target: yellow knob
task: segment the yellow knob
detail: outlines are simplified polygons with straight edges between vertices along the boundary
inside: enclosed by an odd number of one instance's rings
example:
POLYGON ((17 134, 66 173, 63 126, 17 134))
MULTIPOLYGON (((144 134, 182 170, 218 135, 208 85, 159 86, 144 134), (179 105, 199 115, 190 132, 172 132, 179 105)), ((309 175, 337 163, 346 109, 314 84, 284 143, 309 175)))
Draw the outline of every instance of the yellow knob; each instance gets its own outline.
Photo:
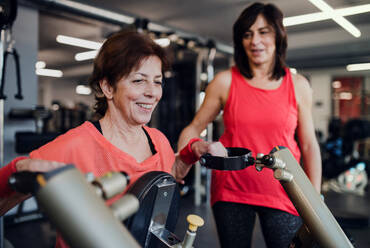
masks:
POLYGON ((189 224, 189 230, 193 232, 196 232, 197 228, 202 226, 204 225, 204 221, 201 217, 196 215, 191 214, 187 216, 187 220, 189 224))

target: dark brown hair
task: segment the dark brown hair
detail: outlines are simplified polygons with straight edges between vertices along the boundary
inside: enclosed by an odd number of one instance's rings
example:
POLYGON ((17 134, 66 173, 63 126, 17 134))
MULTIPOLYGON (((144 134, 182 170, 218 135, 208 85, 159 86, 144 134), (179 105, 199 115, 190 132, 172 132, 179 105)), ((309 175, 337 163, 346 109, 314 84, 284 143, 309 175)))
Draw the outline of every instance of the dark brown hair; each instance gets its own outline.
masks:
POLYGON ((257 2, 246 8, 240 15, 234 24, 233 29, 234 54, 234 58, 236 65, 241 73, 241 74, 248 78, 253 78, 253 73, 250 67, 247 55, 242 44, 244 34, 254 23, 259 15, 262 14, 268 23, 268 24, 272 26, 275 32, 275 43, 276 47, 274 68, 272 72, 271 79, 278 79, 285 75, 285 69, 286 65, 285 61, 287 46, 287 36, 286 31, 283 25, 283 13, 274 4, 265 4, 257 2))
POLYGON ((130 74, 131 72, 139 67, 142 61, 150 56, 156 56, 162 61, 162 72, 169 69, 169 63, 164 49, 158 45, 151 39, 147 36, 134 31, 126 31, 128 30, 118 32, 110 36, 104 43, 94 61, 94 67, 93 72, 89 80, 90 87, 94 90, 96 102, 94 108, 96 113, 104 117, 108 107, 107 101, 100 87, 100 81, 104 79, 115 89, 117 83, 121 78, 130 74))

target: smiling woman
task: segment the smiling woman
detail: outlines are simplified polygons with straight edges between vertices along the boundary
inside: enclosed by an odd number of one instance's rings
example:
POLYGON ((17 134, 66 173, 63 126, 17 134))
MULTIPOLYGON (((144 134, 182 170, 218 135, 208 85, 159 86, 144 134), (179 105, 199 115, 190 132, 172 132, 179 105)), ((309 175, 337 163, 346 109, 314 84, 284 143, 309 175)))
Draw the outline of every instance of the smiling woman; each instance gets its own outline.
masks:
MULTIPOLYGON (((12 192, 7 183, 8 176, 17 171, 48 171, 69 164, 73 164, 84 173, 92 172, 97 178, 110 171, 124 171, 129 175, 131 184, 144 174, 150 171, 163 171, 171 174, 180 182, 188 172, 192 164, 204 153, 209 152, 208 147, 214 155, 218 155, 217 149, 223 151, 219 144, 209 143, 199 140, 193 141, 182 155, 175 155, 166 137, 157 129, 145 126, 150 120, 153 112, 162 95, 162 85, 163 71, 168 69, 168 62, 164 50, 147 36, 133 31, 121 31, 109 37, 102 47, 94 63, 94 70, 90 80, 90 86, 95 91, 96 101, 95 110, 101 117, 100 121, 92 122, 88 121, 60 136, 49 143, 30 153, 29 158, 25 157, 17 158, 0 170, 0 214, 4 214, 8 209, 29 196, 18 193, 12 192), (204 146, 203 152, 191 150, 193 142, 204 146), (192 160, 186 159, 191 156, 192 160)), ((56 247, 69 247, 58 235, 56 247)))
MULTIPOLYGON (((188 140, 199 135, 209 122, 213 121, 222 109, 225 128, 220 140, 225 147, 241 147, 251 150, 254 155, 259 153, 268 154, 274 146, 278 144, 287 147, 293 153, 297 161, 301 161, 301 153, 305 171, 315 187, 320 192, 321 174, 321 163, 319 149, 314 132, 311 109, 312 101, 312 93, 307 80, 298 74, 292 75, 285 62, 285 57, 287 46, 287 38, 286 31, 283 25, 283 13, 274 4, 255 3, 243 10, 233 27, 234 52, 235 66, 217 74, 212 82, 208 85, 203 103, 190 125, 182 131, 179 141, 179 147, 184 147, 188 140), (297 135, 300 146, 296 143, 295 134, 297 135)), ((264 171, 260 174, 252 167, 237 171, 212 171, 211 201, 221 245, 223 247, 243 248, 251 246, 251 239, 256 218, 258 214, 267 247, 288 247, 292 238, 302 223, 295 208, 278 181, 274 179, 272 171, 264 171)))

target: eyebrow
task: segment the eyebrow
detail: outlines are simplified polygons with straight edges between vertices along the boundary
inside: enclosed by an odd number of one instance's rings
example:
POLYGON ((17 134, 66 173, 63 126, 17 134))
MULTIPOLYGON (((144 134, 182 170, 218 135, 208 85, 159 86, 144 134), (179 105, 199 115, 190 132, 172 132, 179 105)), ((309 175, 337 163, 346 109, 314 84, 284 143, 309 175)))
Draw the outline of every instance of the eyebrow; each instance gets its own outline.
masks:
MULTIPOLYGON (((146 77, 148 77, 148 75, 144 73, 139 72, 135 72, 134 75, 136 74, 146 77)), ((162 74, 157 74, 159 75, 155 75, 155 79, 156 78, 162 77, 162 74)))
MULTIPOLYGON (((271 30, 274 29, 269 26, 265 26, 257 29, 260 30, 267 29, 271 30)), ((253 31, 249 28, 249 29, 245 31, 247 32, 251 32, 253 31)))

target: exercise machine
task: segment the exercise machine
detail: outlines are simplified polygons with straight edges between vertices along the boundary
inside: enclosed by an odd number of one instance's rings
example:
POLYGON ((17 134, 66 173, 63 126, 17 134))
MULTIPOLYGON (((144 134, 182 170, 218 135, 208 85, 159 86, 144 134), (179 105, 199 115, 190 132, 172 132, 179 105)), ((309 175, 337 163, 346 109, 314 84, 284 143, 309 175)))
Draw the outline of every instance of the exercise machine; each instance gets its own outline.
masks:
POLYGON ((188 216, 189 227, 183 241, 171 232, 175 227, 177 220, 179 194, 175 179, 168 173, 155 171, 145 174, 140 178, 124 193, 129 182, 129 178, 125 173, 117 172, 110 172, 98 178, 89 173, 84 176, 72 164, 46 173, 28 172, 16 172, 9 179, 9 183, 13 189, 22 193, 34 195, 40 207, 62 235, 63 239, 72 247, 104 247, 108 248, 123 247, 133 248, 137 247, 154 248, 158 247, 191 248, 195 238, 197 228, 205 223, 200 217, 193 215, 188 216), (108 207, 105 201, 111 201, 116 200, 108 207))
POLYGON ((274 170, 274 178, 279 181, 296 208, 304 223, 304 225, 296 236, 294 243, 289 247, 314 247, 317 243, 320 247, 333 248, 341 247, 346 248, 352 248, 353 246, 337 222, 319 194, 312 185, 301 167, 287 148, 281 147, 275 147, 268 155, 258 154, 256 158, 252 157, 250 150, 242 148, 227 148, 228 153, 228 157, 220 157, 208 155, 204 155, 200 160, 201 164, 211 169, 224 170, 241 170, 254 165, 258 172, 265 168, 274 170))

